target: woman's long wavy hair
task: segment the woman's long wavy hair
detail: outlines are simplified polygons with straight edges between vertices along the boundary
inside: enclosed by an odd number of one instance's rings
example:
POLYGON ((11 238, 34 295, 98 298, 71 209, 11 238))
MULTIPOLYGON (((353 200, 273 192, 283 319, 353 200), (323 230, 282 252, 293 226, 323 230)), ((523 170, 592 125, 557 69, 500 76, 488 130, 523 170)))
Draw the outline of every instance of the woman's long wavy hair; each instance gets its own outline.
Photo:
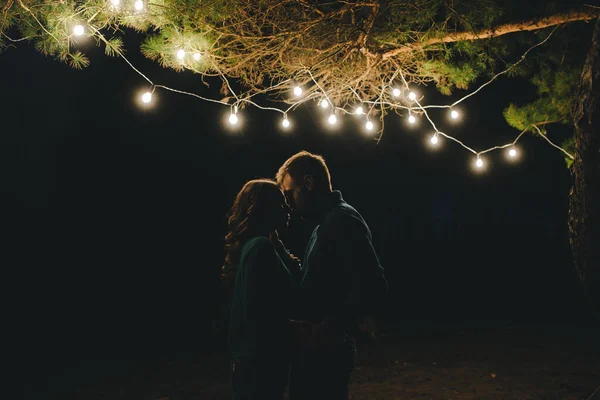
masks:
POLYGON ((232 289, 234 283, 243 245, 251 237, 268 232, 274 227, 267 226, 272 220, 268 214, 273 212, 272 207, 281 195, 281 191, 274 180, 263 178, 248 181, 238 193, 228 214, 228 231, 225 237, 225 260, 222 269, 221 277, 228 289, 232 289))

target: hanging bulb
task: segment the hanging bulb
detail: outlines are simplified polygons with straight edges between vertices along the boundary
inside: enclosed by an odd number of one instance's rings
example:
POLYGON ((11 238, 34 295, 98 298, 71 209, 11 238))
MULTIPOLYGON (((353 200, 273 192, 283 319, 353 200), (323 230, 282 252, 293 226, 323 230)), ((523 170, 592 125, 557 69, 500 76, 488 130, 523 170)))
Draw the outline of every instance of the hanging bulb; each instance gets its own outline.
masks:
POLYGON ((179 60, 183 60, 186 54, 186 53, 183 49, 179 49, 177 52, 177 57, 179 60))
POLYGON ((458 111, 454 110, 452 110, 450 115, 452 119, 456 119, 460 116, 459 115, 458 111))
POLYGON ((150 103, 152 99, 152 94, 151 92, 147 92, 143 94, 141 100, 145 103, 150 103))
POLYGON ((408 120, 408 121, 410 124, 414 124, 416 122, 416 118, 412 115, 409 115, 408 120))
POLYGON ((400 96, 401 92, 400 89, 396 88, 395 87, 392 91, 393 96, 396 97, 400 96))
POLYGON ((362 107, 360 106, 359 106, 355 108, 355 114, 360 115, 364 114, 364 111, 362 107))
POLYGON ((142 0, 137 0, 134 4, 135 9, 138 11, 140 11, 144 9, 144 1, 142 0))
POLYGON ((234 125, 237 124, 238 120, 238 118, 236 114, 235 113, 231 113, 230 117, 229 115, 229 120, 230 124, 234 125))
POLYGON ((476 162, 476 164, 475 164, 477 168, 482 168, 484 164, 482 159, 478 156, 476 162))
POLYGON ((323 99, 320 104, 323 109, 324 107, 324 109, 329 107, 329 101, 328 103, 327 99, 323 99))
POLYGON ((416 93, 411 91, 410 93, 409 91, 408 98, 411 100, 415 100, 417 97, 416 93))
POLYGON ((437 134, 434 134, 431 138, 430 140, 431 144, 436 145, 438 143, 438 139, 437 134))
POLYGON ((368 131, 369 129, 369 131, 373 129, 374 125, 371 121, 367 121, 365 126, 368 131))
POLYGON ((293 91, 295 96, 301 96, 303 92, 302 88, 300 86, 296 86, 293 91))
POLYGON ((515 158, 517 156, 517 152, 515 148, 513 146, 509 151, 508 153, 510 157, 515 158))
POLYGON ((290 123, 288 119, 287 120, 287 116, 284 116, 284 119, 282 121, 282 125, 284 128, 288 128, 290 125, 290 123))
POLYGON ((337 118, 336 117, 334 114, 331 114, 328 119, 329 124, 333 125, 334 124, 337 122, 337 118))
POLYGON ((193 54, 193 59, 196 61, 200 61, 200 60, 202 57, 201 53, 196 52, 196 53, 193 54))
POLYGON ((85 33, 85 29, 83 25, 77 24, 79 25, 75 25, 73 29, 73 34, 76 36, 81 36, 85 33))

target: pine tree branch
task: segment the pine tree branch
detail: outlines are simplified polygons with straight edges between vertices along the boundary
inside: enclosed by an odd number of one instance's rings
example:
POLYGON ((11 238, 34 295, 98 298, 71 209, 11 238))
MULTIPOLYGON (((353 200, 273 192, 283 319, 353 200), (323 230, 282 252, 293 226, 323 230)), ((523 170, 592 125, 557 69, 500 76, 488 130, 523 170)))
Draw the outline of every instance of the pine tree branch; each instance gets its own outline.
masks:
POLYGON ((449 43, 471 40, 478 40, 492 38, 515 32, 537 30, 570 22, 579 21, 588 21, 596 18, 600 16, 600 10, 594 8, 590 8, 579 11, 573 11, 557 14, 551 16, 513 23, 508 23, 491 28, 473 32, 455 32, 442 37, 432 38, 425 41, 405 45, 381 53, 382 59, 387 59, 400 54, 421 50, 426 47, 434 44, 449 43))

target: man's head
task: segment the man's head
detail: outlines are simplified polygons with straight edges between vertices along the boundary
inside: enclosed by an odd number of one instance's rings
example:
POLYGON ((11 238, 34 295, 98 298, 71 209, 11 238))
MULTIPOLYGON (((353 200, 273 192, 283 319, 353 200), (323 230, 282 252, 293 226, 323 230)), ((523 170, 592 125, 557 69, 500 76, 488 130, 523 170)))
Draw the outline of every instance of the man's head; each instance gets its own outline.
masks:
POLYGON ((287 159, 279 169, 276 175, 276 179, 277 183, 289 199, 291 208, 296 211, 305 216, 318 212, 323 198, 332 191, 331 180, 330 173, 323 157, 306 151, 301 151, 287 159))

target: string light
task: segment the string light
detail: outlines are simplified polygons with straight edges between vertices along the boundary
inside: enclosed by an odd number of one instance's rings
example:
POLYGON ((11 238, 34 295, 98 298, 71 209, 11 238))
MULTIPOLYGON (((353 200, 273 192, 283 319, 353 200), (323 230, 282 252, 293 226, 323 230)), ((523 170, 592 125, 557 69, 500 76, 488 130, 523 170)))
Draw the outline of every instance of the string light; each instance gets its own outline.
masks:
POLYGON ((301 96, 303 91, 301 87, 300 86, 296 86, 294 89, 294 95, 298 97, 299 96, 301 96))
POLYGON ((73 31, 74 35, 79 36, 81 36, 85 33, 85 29, 83 25, 82 25, 79 24, 74 26, 73 31))
POLYGON ((142 96, 141 98, 144 103, 150 103, 152 99, 152 93, 150 92, 145 92, 142 96))
POLYGON ((193 54, 193 59, 196 61, 200 61, 200 60, 202 57, 201 53, 197 52, 193 54))
POLYGON ((371 121, 367 121, 365 125, 366 129, 370 131, 373 129, 374 125, 371 121))
POLYGON ((186 53, 183 49, 179 49, 176 54, 178 59, 181 60, 183 60, 186 54, 186 53))
POLYGON ((483 167, 484 163, 482 159, 478 156, 477 157, 475 164, 477 168, 481 169, 483 167))
MULTIPOLYGON (((461 116, 457 111, 452 109, 454 105, 458 104, 477 93, 484 87, 491 83, 498 77, 506 73, 519 64, 532 49, 545 43, 550 37, 551 33, 543 41, 529 48, 520 60, 495 75, 488 81, 472 92, 464 96, 449 106, 442 106, 432 105, 422 106, 417 100, 417 94, 413 91, 409 92, 408 99, 416 102, 419 110, 423 112, 427 119, 437 132, 429 141, 433 144, 437 144, 439 134, 457 143, 467 150, 477 155, 475 166, 479 169, 483 168, 484 162, 479 155, 495 150, 509 148, 507 155, 513 159, 517 157, 518 153, 514 147, 519 138, 532 127, 537 130, 541 137, 554 147, 560 150, 571 159, 575 158, 561 147, 553 143, 547 136, 542 134, 537 126, 531 125, 525 128, 512 143, 493 147, 477 152, 459 140, 438 130, 427 113, 426 108, 451 108, 451 119, 457 119, 461 116)), ((149 82, 153 87, 152 92, 147 92, 142 95, 141 99, 143 103, 151 103, 154 89, 158 87, 171 91, 196 97, 206 101, 227 105, 227 101, 210 99, 199 95, 174 89, 161 85, 156 85, 134 66, 121 52, 117 51, 120 57, 124 59, 132 69, 149 82)), ((234 97, 239 101, 246 102, 264 110, 273 110, 284 114, 283 127, 289 127, 286 112, 295 107, 302 102, 315 97, 310 96, 295 103, 285 111, 272 107, 261 106, 250 99, 256 94, 274 90, 283 83, 277 84, 241 99, 234 93, 225 76, 221 73, 221 77, 227 84, 234 97)), ((383 90, 378 98, 372 101, 365 101, 373 105, 380 104, 382 113, 385 106, 402 107, 396 104, 389 103, 383 100, 383 90)), ((229 121, 233 126, 238 122, 237 111, 237 104, 229 117, 229 121)), ((79 36, 85 33, 84 25, 76 25, 73 31, 75 35, 79 36)), ((140 12, 145 6, 144 0, 136 0, 133 7, 140 12)), ((307 73, 323 93, 324 91, 307 68, 302 71, 307 73)), ((330 104, 329 99, 325 97, 320 103, 321 107, 328 108, 330 104)), ((332 113, 327 120, 333 125, 337 122, 336 116, 332 113)), ((355 109, 355 114, 361 115, 365 112, 362 107, 358 105, 355 109)), ((392 79, 399 73, 408 89, 407 82, 402 75, 402 71, 398 68, 392 79)), ((410 113, 408 120, 412 125, 417 119, 410 113)), ((109 0, 114 7, 120 5, 120 0, 109 0)), ((94 34, 106 41, 102 34, 94 29, 94 34)), ((351 91, 358 97, 360 102, 364 102, 354 89, 350 87, 351 91)), ((200 53, 194 53, 193 58, 198 61, 201 57, 200 53)), ((401 93, 396 87, 392 92, 395 97, 401 93)), ((184 57, 186 52, 182 49, 178 51, 178 58, 184 58, 179 55, 182 51, 184 57)), ((368 120, 366 124, 367 129, 372 129, 372 124, 368 120)), ((350 113, 342 107, 343 112, 350 113)), ((294 87, 294 94, 298 91, 294 87)), ((87 22, 91 22, 92 18, 87 22)))
POLYGON ((284 116, 284 119, 282 121, 282 125, 284 128, 288 128, 290 125, 290 123, 288 119, 287 120, 287 116, 284 116))
POLYGON ((400 89, 396 88, 394 88, 392 92, 393 96, 396 97, 400 96, 401 92, 400 89))
POLYGON ((112 6, 117 7, 120 5, 120 0, 110 0, 112 6))

